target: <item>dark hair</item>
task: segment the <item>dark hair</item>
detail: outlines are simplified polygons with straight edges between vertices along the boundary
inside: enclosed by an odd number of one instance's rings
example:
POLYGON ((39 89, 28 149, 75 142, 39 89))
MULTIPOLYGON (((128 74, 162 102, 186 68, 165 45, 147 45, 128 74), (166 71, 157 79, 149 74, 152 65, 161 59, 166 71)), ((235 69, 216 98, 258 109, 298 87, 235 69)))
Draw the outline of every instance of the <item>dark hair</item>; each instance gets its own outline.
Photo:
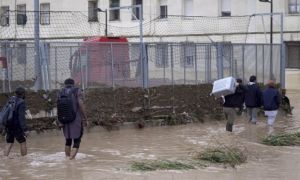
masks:
POLYGON ((71 86, 75 84, 75 81, 71 78, 69 78, 64 81, 65 86, 70 86, 71 84, 71 86))
POLYGON ((236 78, 236 82, 241 84, 242 83, 242 79, 238 78, 237 80, 236 78))
POLYGON ((257 78, 255 77, 257 76, 252 75, 249 79, 250 82, 255 82, 257 78))
POLYGON ((18 87, 15 91, 16 96, 20 98, 24 98, 25 96, 25 89, 22 87, 18 87))

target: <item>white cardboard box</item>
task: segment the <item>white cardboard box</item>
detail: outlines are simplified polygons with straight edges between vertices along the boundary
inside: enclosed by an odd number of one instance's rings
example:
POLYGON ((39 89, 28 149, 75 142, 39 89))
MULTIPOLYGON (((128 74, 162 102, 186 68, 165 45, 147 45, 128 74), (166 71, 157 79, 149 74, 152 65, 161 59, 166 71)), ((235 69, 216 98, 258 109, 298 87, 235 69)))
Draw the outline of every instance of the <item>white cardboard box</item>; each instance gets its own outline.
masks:
POLYGON ((225 78, 214 81, 213 85, 213 89, 211 94, 212 94, 217 97, 225 96, 227 95, 234 94, 236 87, 236 79, 232 77, 229 77, 225 78))

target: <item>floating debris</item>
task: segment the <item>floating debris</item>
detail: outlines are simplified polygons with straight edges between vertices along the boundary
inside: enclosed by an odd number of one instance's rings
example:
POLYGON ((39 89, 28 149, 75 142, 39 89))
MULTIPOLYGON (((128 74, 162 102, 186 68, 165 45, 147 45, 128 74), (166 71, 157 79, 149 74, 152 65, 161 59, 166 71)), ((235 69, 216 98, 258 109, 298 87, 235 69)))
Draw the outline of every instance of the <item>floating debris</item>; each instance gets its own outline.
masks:
POLYGON ((262 143, 266 145, 275 146, 299 146, 300 144, 300 132, 296 132, 298 133, 289 133, 274 135, 270 135, 263 139, 262 143))

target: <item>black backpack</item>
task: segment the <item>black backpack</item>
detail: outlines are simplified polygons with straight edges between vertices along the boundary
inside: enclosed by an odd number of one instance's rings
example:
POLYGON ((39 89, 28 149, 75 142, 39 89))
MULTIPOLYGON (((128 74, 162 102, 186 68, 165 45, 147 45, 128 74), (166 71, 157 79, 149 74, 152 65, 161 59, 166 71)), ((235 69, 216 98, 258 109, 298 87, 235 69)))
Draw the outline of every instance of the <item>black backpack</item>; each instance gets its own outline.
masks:
POLYGON ((16 108, 17 104, 17 98, 13 96, 14 97, 9 98, 8 102, 6 104, 2 109, 0 113, 0 128, 6 127, 12 122, 13 118, 13 114, 16 108))
POLYGON ((76 114, 74 104, 76 103, 72 102, 77 99, 77 93, 78 89, 76 88, 71 88, 70 90, 67 88, 63 88, 59 94, 57 102, 57 111, 58 121, 63 124, 68 124, 72 122, 76 119, 76 114))

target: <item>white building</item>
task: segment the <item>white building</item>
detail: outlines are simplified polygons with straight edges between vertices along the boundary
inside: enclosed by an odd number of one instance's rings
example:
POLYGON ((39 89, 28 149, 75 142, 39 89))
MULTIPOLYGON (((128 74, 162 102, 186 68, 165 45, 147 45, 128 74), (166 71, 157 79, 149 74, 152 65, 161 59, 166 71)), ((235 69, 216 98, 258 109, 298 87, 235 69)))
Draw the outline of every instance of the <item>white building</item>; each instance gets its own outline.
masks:
MULTIPOLYGON (((127 6, 142 4, 143 8, 144 34, 145 40, 152 41, 197 41, 201 42, 222 41, 257 43, 269 43, 270 38, 269 33, 270 26, 269 16, 262 17, 258 16, 254 18, 248 15, 270 12, 270 3, 265 3, 258 0, 40 0, 41 20, 41 38, 59 38, 63 37, 79 39, 86 36, 103 35, 104 31, 105 17, 104 13, 96 12, 94 8, 99 8, 103 10, 114 7, 127 6), (56 13, 51 11, 80 11, 81 13, 75 12, 72 14, 64 12, 56 13), (190 18, 183 18, 178 16, 190 16, 190 18), (223 16, 225 18, 213 18, 211 17, 223 16), (229 18, 226 16, 241 16, 229 18)), ((2 15, 0 31, 0 39, 11 39, 15 38, 24 39, 33 37, 33 16, 34 0, 0 0, 0 11, 2 15), (4 13, 8 10, 17 10, 18 12, 4 13)), ((274 12, 284 14, 284 39, 288 48, 288 67, 300 67, 300 0, 273 0, 274 6, 274 12)), ((138 26, 141 15, 135 10, 129 10, 112 10, 108 12, 108 22, 109 28, 108 33, 114 35, 133 36, 137 36, 139 32, 138 26)), ((274 16, 274 43, 280 43, 280 16, 274 16)))

